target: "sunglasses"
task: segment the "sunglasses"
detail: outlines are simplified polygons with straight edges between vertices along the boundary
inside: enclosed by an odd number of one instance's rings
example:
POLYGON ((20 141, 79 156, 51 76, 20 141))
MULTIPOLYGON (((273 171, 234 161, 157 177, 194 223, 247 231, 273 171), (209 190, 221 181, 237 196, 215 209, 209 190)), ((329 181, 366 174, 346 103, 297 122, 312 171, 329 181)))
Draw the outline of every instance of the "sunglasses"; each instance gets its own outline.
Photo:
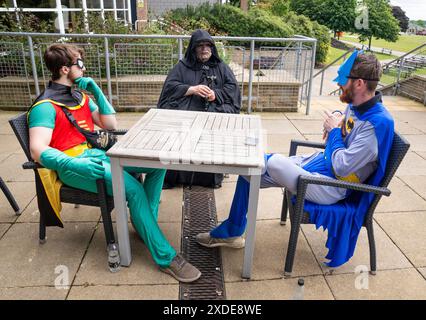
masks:
POLYGON ((71 67, 74 65, 76 65, 81 69, 83 69, 85 67, 84 64, 83 60, 79 58, 78 58, 76 62, 71 64, 71 65, 68 66, 71 67))
POLYGON ((347 76, 348 79, 354 79, 352 80, 360 79, 366 81, 380 81, 380 79, 371 78, 355 77, 351 76, 347 76))

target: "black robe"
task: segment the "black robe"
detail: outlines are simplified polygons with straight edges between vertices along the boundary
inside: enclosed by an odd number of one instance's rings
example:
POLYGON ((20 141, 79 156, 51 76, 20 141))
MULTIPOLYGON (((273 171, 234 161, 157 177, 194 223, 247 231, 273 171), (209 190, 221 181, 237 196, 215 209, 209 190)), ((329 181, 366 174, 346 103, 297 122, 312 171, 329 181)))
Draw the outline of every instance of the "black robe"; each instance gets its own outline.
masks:
MULTIPOLYGON (((196 30, 192 36, 187 50, 184 59, 180 60, 169 73, 164 83, 157 107, 161 109, 167 109, 199 111, 234 113, 239 113, 241 104, 241 95, 239 86, 235 77, 232 71, 220 58, 212 37, 205 30, 196 30), (190 86, 193 86, 203 84, 209 86, 215 93, 216 100, 209 102, 197 95, 184 96, 190 86), (212 57, 205 63, 198 62, 196 58, 195 47, 200 42, 210 42, 212 45, 212 57)), ((168 170, 165 179, 165 185, 172 187, 178 184, 189 185, 187 184, 198 185, 208 187, 216 187, 220 186, 223 179, 223 174, 201 173, 195 173, 194 175, 190 172, 168 170)))

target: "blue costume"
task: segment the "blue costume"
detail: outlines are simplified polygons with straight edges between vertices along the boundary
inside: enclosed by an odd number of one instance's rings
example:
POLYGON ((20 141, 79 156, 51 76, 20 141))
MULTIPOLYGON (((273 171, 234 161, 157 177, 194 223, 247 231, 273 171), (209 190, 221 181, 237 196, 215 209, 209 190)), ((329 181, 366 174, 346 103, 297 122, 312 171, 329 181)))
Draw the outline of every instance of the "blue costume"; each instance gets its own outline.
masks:
MULTIPOLYGON (((393 142, 394 126, 393 119, 382 103, 380 94, 376 94, 372 99, 358 106, 349 105, 345 112, 345 132, 340 128, 335 128, 330 131, 324 152, 318 152, 308 157, 297 157, 285 158, 279 155, 269 154, 265 156, 265 164, 266 170, 261 179, 261 187, 276 186, 285 186, 294 194, 296 189, 294 185, 297 181, 297 177, 302 174, 309 174, 356 182, 365 182, 375 186, 379 185, 384 175, 387 159, 393 142), (284 172, 294 170, 292 186, 286 185, 286 181, 276 174, 277 167, 276 163, 280 164, 279 171, 284 172)), ((339 187, 331 190, 321 186, 309 186, 305 205, 304 210, 309 213, 310 221, 316 225, 317 229, 321 227, 329 232, 326 246, 329 250, 326 258, 330 260, 329 267, 336 267, 346 263, 353 255, 359 233, 364 221, 367 210, 374 197, 373 193, 347 192, 339 187), (322 192, 325 197, 330 192, 329 202, 320 204, 318 194, 322 192)), ((244 177, 240 176, 237 182, 237 186, 228 219, 210 232, 212 238, 227 238, 240 236, 244 233, 247 221, 246 216, 248 208, 249 183, 244 177)), ((339 76, 334 80, 342 85, 346 84, 353 65, 359 52, 355 51, 347 61, 340 68, 338 72, 339 76)))

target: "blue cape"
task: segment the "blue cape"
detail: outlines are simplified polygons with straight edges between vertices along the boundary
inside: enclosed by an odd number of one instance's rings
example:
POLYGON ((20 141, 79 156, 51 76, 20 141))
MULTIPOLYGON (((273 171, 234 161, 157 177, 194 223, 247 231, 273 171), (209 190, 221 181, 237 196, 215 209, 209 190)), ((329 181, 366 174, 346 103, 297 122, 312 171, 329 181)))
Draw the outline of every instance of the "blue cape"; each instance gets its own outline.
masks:
MULTIPOLYGON (((320 205, 309 201, 305 201, 304 210, 309 213, 311 222, 315 224, 317 229, 321 227, 328 231, 328 238, 325 246, 330 250, 325 258, 331 260, 327 265, 331 267, 337 267, 347 262, 353 255, 360 230, 363 224, 368 209, 374 198, 375 194, 362 192, 352 192, 349 197, 332 205, 320 205)), ((394 122, 391 116, 380 101, 372 107, 362 114, 350 105, 358 118, 363 121, 368 121, 373 125, 378 143, 378 166, 375 172, 365 183, 378 187, 384 176, 388 156, 392 146, 394 133, 394 122)), ((325 154, 328 153, 326 148, 325 154)))

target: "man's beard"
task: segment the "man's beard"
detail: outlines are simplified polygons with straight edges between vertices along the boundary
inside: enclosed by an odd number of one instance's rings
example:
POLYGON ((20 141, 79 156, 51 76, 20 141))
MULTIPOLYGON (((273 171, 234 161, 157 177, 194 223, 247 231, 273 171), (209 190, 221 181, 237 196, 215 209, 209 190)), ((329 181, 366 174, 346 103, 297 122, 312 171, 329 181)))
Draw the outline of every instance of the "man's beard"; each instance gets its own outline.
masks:
POLYGON ((352 84, 346 89, 344 89, 341 87, 342 92, 340 96, 340 101, 343 103, 349 103, 347 104, 353 103, 353 86, 352 84))

